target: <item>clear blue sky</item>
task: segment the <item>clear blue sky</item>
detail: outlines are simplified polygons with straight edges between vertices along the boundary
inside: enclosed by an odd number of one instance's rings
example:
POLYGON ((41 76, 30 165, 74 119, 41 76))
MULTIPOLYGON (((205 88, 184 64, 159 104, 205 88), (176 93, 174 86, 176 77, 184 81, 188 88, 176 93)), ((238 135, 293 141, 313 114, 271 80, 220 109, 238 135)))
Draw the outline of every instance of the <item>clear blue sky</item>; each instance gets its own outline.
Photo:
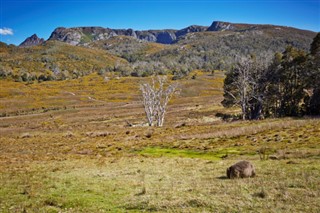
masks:
POLYGON ((99 26, 113 28, 132 28, 136 30, 149 29, 180 29, 193 24, 209 26, 215 20, 239 23, 270 24, 288 26, 320 32, 320 0, 211 0, 117 0, 17 0, 1 0, 1 7, 0 40, 6 43, 19 44, 27 37, 35 33, 40 37, 48 39, 51 33, 56 27, 99 26))

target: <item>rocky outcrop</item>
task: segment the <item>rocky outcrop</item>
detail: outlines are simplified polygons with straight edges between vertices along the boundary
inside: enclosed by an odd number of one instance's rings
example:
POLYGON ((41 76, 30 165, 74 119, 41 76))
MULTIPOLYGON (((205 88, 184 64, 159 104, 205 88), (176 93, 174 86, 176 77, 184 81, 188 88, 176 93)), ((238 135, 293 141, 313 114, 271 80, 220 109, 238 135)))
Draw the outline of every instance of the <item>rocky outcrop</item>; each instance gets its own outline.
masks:
POLYGON ((192 25, 186 28, 184 28, 176 32, 176 37, 178 37, 178 38, 185 35, 189 33, 198 32, 202 32, 207 30, 208 28, 208 27, 196 25, 192 25))
POLYGON ((176 37, 175 32, 171 31, 173 32, 167 31, 162 31, 164 32, 160 32, 156 35, 157 39, 158 44, 159 43, 166 44, 170 44, 174 42, 177 38, 176 37))
POLYGON ((135 37, 136 38, 137 36, 134 30, 130 29, 114 29, 98 27, 83 27, 69 28, 65 28, 59 27, 61 28, 56 28, 49 38, 49 40, 56 40, 68 43, 72 45, 77 45, 89 43, 95 41, 101 40, 105 40, 115 36, 122 35, 135 37))
POLYGON ((59 27, 54 30, 49 39, 50 40, 56 40, 68 43, 72 45, 77 45, 83 43, 87 43, 96 40, 107 39, 111 37, 112 37, 111 30, 107 28, 97 27, 87 27, 67 28, 59 27))
POLYGON ((274 29, 272 28, 280 29, 279 27, 270 25, 263 25, 241 24, 218 21, 214 21, 210 27, 194 25, 178 30, 171 29, 159 30, 150 30, 136 31, 132 29, 114 29, 98 27, 85 27, 65 28, 61 27, 54 30, 49 39, 50 40, 56 40, 68 43, 74 45, 86 45, 92 42, 102 40, 106 40, 112 37, 117 36, 129 36, 137 39, 151 42, 155 42, 165 44, 172 44, 182 39, 187 39, 187 35, 193 33, 208 31, 231 31, 242 32, 251 31, 255 33, 261 33, 260 30, 274 29))
POLYGON ((137 38, 141 40, 152 42, 157 42, 157 38, 152 32, 146 31, 136 31, 137 38))
POLYGON ((29 37, 18 46, 22 47, 26 47, 39 45, 43 43, 44 43, 45 40, 43 38, 39 38, 36 34, 33 34, 33 35, 29 37))
POLYGON ((86 27, 66 28, 60 27, 55 29, 48 40, 56 40, 68 43, 72 45, 79 45, 99 40, 103 40, 108 39, 114 36, 130 36, 140 40, 143 40, 151 42, 155 42, 165 44, 169 44, 173 43, 182 36, 186 35, 187 33, 194 32, 199 32, 206 31, 207 27, 193 25, 193 26, 188 27, 181 30, 157 30, 139 31, 135 31, 132 29, 114 29, 98 27, 86 27))
POLYGON ((156 38, 156 42, 159 43, 166 44, 170 44, 174 42, 177 38, 175 34, 176 32, 176 30, 161 30, 159 31, 155 30, 153 31, 148 31, 151 32, 156 38))
POLYGON ((112 32, 112 36, 130 36, 136 38, 137 38, 136 31, 135 31, 132 29, 110 29, 112 32))
POLYGON ((61 28, 57 28, 51 35, 49 39, 50 40, 57 40, 62 41, 68 43, 72 45, 76 45, 80 43, 82 35, 81 34, 79 31, 66 28, 65 28, 59 27, 61 28))
POLYGON ((235 30, 236 28, 233 24, 226 22, 216 21, 215 20, 207 30, 208 31, 222 31, 231 30, 235 30))

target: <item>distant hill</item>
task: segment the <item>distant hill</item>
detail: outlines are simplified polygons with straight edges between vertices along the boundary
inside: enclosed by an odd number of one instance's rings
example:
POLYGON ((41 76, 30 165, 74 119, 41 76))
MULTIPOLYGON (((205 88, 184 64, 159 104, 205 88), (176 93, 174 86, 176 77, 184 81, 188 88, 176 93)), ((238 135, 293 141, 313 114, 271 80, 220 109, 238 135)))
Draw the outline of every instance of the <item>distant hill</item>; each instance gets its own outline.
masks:
POLYGON ((4 43, 0 43, 0 58, 1 63, 0 68, 0 78, 11 78, 16 81, 51 80, 59 80, 77 78, 93 72, 97 72, 102 69, 111 69, 115 66, 116 62, 127 63, 125 60, 117 57, 104 51, 69 45, 65 43, 56 41, 46 41, 40 45, 22 48, 11 45, 7 45, 4 43))
POLYGON ((85 45, 88 47, 102 49, 125 59, 130 63, 132 68, 131 72, 135 75, 148 75, 154 73, 165 73, 169 72, 181 76, 186 74, 195 69, 203 69, 208 71, 217 69, 228 70, 239 58, 251 55, 261 60, 270 61, 276 52, 283 52, 286 47, 290 45, 303 50, 308 51, 311 43, 316 34, 315 32, 308 31, 287 27, 267 25, 234 24, 223 22, 213 22, 213 24, 204 31, 192 32, 185 33, 170 45, 166 45, 152 42, 147 42, 131 36, 115 36, 108 39, 92 41, 85 45))
POLYGON ((132 29, 114 29, 98 27, 92 27, 58 28, 53 31, 49 39, 45 41, 33 35, 20 45, 25 48, 9 46, 3 43, 0 52, 1 56, 0 77, 5 78, 23 73, 39 73, 50 73, 50 79, 65 79, 61 72, 69 73, 68 78, 75 78, 93 72, 117 71, 122 75, 145 76, 157 73, 163 74, 170 73, 180 77, 195 69, 211 71, 216 69, 227 70, 242 57, 253 56, 260 60, 269 61, 276 52, 282 52, 290 45, 305 51, 309 50, 312 39, 316 36, 315 32, 297 29, 289 27, 269 25, 243 24, 215 21, 209 26, 192 25, 183 29, 157 30, 136 31, 132 29))
POLYGON ((171 44, 175 43, 185 36, 191 33, 200 32, 217 32, 222 31, 237 32, 260 31, 264 31, 281 30, 287 33, 295 33, 302 34, 307 37, 314 33, 314 32, 296 29, 287 27, 279 26, 268 25, 246 24, 241 24, 218 21, 214 21, 209 27, 205 26, 192 25, 188 27, 178 30, 174 29, 154 30, 136 31, 132 29, 114 29, 98 27, 82 27, 66 28, 60 27, 54 30, 50 36, 49 40, 56 40, 68 43, 74 45, 84 45, 96 41, 102 40, 106 40, 116 36, 129 36, 141 40, 165 44, 171 44))

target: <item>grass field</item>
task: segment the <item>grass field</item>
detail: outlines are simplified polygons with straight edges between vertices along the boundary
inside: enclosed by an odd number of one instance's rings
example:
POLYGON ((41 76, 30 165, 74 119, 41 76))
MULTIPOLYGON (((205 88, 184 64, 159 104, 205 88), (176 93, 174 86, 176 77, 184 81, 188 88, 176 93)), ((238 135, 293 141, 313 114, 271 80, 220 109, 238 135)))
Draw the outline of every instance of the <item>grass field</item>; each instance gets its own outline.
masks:
POLYGON ((198 72, 196 79, 186 78, 179 81, 180 93, 169 104, 164 127, 160 128, 145 126, 146 121, 140 99, 139 84, 148 78, 139 78, 110 76, 107 80, 100 76, 93 74, 77 80, 28 84, 0 81, 0 162, 0 212, 320 212, 320 120, 316 118, 291 118, 225 122, 216 113, 238 113, 239 109, 224 109, 220 103, 222 99, 223 72, 216 72, 214 76, 198 72), (255 165, 257 176, 249 179, 230 180, 226 178, 226 168, 240 160, 249 160, 255 165))

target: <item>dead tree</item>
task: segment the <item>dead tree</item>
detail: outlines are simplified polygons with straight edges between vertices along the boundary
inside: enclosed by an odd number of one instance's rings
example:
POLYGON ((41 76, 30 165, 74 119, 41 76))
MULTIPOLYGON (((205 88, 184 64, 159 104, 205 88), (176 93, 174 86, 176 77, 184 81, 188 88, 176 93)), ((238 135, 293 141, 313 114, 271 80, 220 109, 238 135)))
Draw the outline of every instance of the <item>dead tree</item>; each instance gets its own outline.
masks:
POLYGON ((143 100, 143 104, 149 126, 163 126, 166 109, 168 103, 175 92, 177 88, 177 84, 173 84, 169 85, 165 89, 165 84, 167 80, 167 78, 158 76, 156 81, 153 77, 152 80, 152 84, 146 83, 140 85, 140 89, 142 93, 143 100))
POLYGON ((225 85, 224 88, 225 96, 224 105, 229 106, 237 105, 240 106, 242 113, 242 119, 254 119, 259 118, 261 114, 263 97, 260 90, 261 90, 263 82, 260 81, 264 64, 258 64, 250 59, 245 58, 240 60, 234 69, 232 75, 229 80, 230 85, 225 85))
POLYGON ((252 82, 250 73, 252 65, 252 62, 248 60, 243 60, 238 66, 238 73, 239 75, 237 80, 235 83, 236 87, 237 86, 239 94, 239 100, 242 112, 242 119, 244 120, 246 119, 247 111, 252 90, 252 82))

